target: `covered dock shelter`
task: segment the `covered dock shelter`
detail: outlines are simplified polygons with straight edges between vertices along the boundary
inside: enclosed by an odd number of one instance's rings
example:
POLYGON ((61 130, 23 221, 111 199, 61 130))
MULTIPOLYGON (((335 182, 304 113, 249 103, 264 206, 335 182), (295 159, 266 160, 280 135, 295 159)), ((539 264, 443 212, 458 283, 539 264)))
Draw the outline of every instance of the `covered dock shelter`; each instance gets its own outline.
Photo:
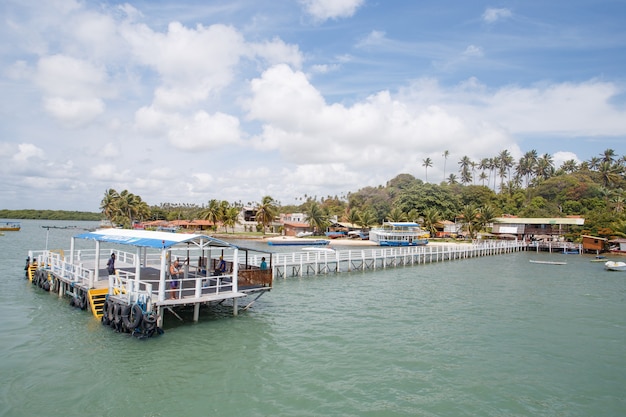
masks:
MULTIPOLYGON (((179 307, 194 305, 193 321, 198 321, 200 305, 232 300, 234 316, 238 311, 238 300, 254 293, 257 298, 272 288, 271 253, 244 248, 204 234, 191 234, 109 228, 79 234, 71 238, 69 254, 51 256, 58 265, 51 270, 61 281, 88 290, 94 288, 108 288, 108 301, 124 305, 131 305, 140 302, 156 314, 158 326, 162 325, 165 308, 176 315, 174 310, 179 307), (111 276, 107 271, 106 264, 112 253, 116 256, 116 272, 111 276), (170 266, 176 259, 180 262, 182 274, 175 277, 169 275, 170 266), (93 242, 95 247, 91 249, 78 248, 86 246, 78 240, 93 242), (263 257, 270 266, 260 265, 263 257), (224 260, 224 266, 218 269, 220 260, 224 260)), ((247 309, 256 299, 244 307, 247 309)))

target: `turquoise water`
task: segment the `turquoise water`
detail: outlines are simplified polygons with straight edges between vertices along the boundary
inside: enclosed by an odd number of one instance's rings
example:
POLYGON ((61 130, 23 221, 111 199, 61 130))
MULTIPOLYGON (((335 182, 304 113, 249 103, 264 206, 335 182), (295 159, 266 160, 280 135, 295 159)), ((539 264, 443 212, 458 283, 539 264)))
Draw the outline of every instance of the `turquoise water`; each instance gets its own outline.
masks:
MULTIPOLYGON (((46 232, 40 225, 75 225, 88 227, 94 223, 24 221, 22 232, 1 235, 0 350, 0 416, 82 416, 88 414, 110 416, 499 416, 626 416, 626 273, 604 272, 602 264, 589 262, 590 256, 520 253, 380 271, 276 280, 274 289, 243 314, 233 318, 229 307, 216 311, 203 310, 198 324, 166 320, 166 334, 149 340, 137 340, 104 327, 87 313, 70 307, 67 300, 42 291, 23 280, 26 250, 45 248, 46 232), (529 264, 528 259, 567 260, 567 266, 529 264)), ((78 230, 50 229, 48 248, 69 248, 69 237, 78 230)))

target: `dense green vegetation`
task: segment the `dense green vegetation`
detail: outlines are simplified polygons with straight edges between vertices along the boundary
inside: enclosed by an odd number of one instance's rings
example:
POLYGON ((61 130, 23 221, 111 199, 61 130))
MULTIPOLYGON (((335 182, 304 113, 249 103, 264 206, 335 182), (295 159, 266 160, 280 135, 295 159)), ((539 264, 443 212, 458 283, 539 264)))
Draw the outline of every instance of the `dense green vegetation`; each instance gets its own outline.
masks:
MULTIPOLYGON (((299 204, 284 206, 269 196, 263 196, 261 203, 250 203, 246 205, 254 208, 258 224, 256 230, 264 233, 279 213, 304 212, 312 226, 322 232, 332 217, 368 228, 384 221, 417 221, 430 231, 438 221, 462 219, 470 236, 480 231, 492 218, 506 214, 522 217, 561 217, 575 214, 585 217, 585 226, 574 232, 610 237, 626 235, 626 213, 624 209, 626 198, 626 156, 619 156, 610 148, 598 156, 579 164, 570 159, 555 169, 552 156, 548 154, 540 156, 534 150, 526 153, 516 162, 505 149, 492 158, 484 158, 477 162, 464 155, 458 162, 458 176, 454 173, 446 174, 446 168, 450 168, 449 151, 441 153, 445 180, 438 184, 425 182, 409 174, 400 174, 383 185, 362 188, 345 196, 302 196, 299 204)), ((97 220, 103 217, 127 228, 135 221, 159 220, 206 219, 227 230, 234 227, 243 204, 211 199, 207 205, 164 203, 157 206, 148 206, 140 197, 125 190, 119 193, 113 189, 105 190, 101 205, 102 214, 95 213, 25 210, 0 210, 0 216, 6 218, 97 220)), ((435 162, 429 157, 422 162, 426 175, 435 162)))
POLYGON ((36 210, 32 209, 10 210, 4 209, 0 211, 0 218, 9 219, 30 219, 53 220, 73 220, 96 221, 103 219, 102 213, 74 211, 50 210, 36 210))

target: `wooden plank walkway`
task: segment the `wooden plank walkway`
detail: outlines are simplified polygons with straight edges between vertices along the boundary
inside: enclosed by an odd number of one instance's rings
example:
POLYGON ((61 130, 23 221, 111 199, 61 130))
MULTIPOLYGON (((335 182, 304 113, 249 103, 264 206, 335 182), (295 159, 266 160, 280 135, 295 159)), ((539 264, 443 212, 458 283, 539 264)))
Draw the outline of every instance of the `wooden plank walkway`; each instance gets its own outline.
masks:
POLYGON ((527 244, 521 241, 488 241, 483 243, 473 244, 458 244, 384 248, 380 247, 345 250, 310 252, 276 253, 275 252, 272 267, 275 278, 283 278, 345 272, 373 270, 417 265, 429 263, 450 261, 478 257, 505 254, 527 250, 527 244))

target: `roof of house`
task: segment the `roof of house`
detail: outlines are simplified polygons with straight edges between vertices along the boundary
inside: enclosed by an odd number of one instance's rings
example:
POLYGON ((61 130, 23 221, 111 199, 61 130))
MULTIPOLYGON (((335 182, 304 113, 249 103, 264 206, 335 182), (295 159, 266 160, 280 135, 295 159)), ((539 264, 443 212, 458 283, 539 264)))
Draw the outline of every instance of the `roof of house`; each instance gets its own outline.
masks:
POLYGON ((582 238, 588 238, 598 240, 606 241, 609 239, 600 237, 595 236, 585 235, 581 235, 582 238))
POLYGON ((492 222, 495 224, 545 224, 568 225, 584 225, 584 218, 578 217, 556 218, 528 218, 506 217, 497 217, 499 218, 494 218, 492 222))
POLYGON ((306 228, 311 227, 308 223, 298 222, 283 222, 284 225, 287 226, 299 228, 306 228))

